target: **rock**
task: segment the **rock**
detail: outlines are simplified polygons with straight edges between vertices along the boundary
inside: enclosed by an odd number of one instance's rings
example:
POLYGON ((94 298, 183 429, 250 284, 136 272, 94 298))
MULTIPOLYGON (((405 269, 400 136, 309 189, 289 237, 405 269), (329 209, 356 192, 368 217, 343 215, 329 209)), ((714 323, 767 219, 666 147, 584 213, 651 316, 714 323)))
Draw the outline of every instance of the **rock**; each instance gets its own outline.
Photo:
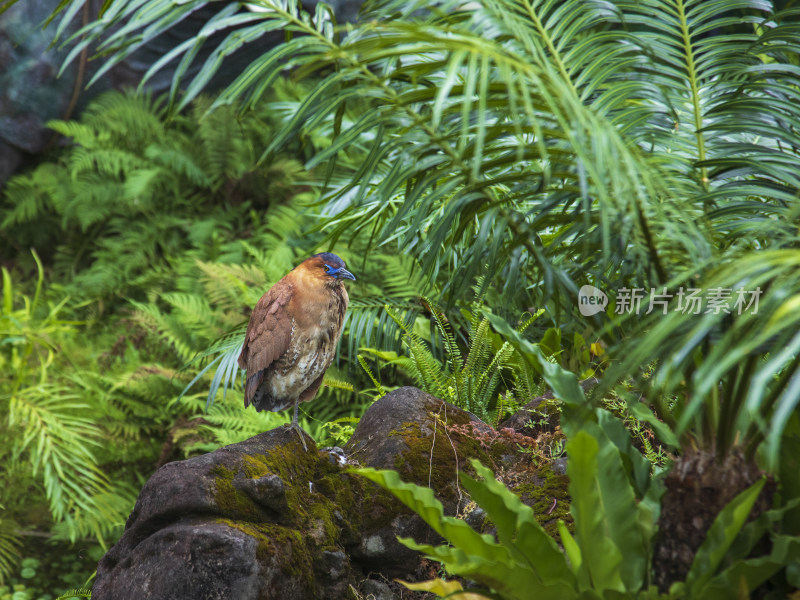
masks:
MULTIPOLYGON (((558 416, 557 412, 543 405, 545 401, 554 399, 553 391, 549 391, 527 403, 510 417, 500 423, 499 429, 510 428, 517 432, 535 437, 542 425, 553 429, 558 422, 558 416)), ((599 383, 598 378, 590 377, 580 382, 582 388, 586 393, 599 383)))
POLYGON ((164 465, 145 484, 120 541, 100 561, 93 595, 94 599, 159 598, 164 600, 186 598, 260 598, 280 595, 283 600, 308 598, 315 595, 311 556, 315 554, 308 540, 303 539, 292 525, 308 515, 286 514, 286 499, 280 500, 283 484, 277 472, 267 473, 280 454, 281 464, 274 467, 285 478, 305 479, 312 476, 314 461, 304 455, 295 432, 279 427, 241 443, 226 447, 206 455, 164 465))
MULTIPOLYGON (((170 524, 156 531, 143 543, 136 545, 117 567, 116 571, 127 573, 126 577, 98 579, 93 592, 94 598, 160 598, 164 600, 175 600, 195 598, 226 600, 232 598, 259 598, 259 572, 263 569, 256 559, 258 541, 249 535, 226 525, 207 522, 193 523, 189 521, 170 524), (185 568, 174 568, 184 562, 185 568)), ((297 594, 287 594, 287 598, 303 598, 297 594)))
POLYGON ((270 509, 278 513, 287 508, 287 503, 283 481, 278 475, 270 474, 256 479, 247 479, 233 480, 234 487, 244 492, 259 505, 270 509))
POLYGON ((567 457, 560 457, 552 461, 551 468, 553 472, 559 475, 567 475, 567 457))
POLYGON ((360 420, 353 435, 346 445, 345 450, 349 460, 357 460, 361 465, 381 469, 395 469, 402 475, 404 480, 432 487, 441 498, 447 512, 455 512, 457 500, 461 493, 457 486, 456 472, 469 466, 464 456, 482 459, 485 463, 491 461, 487 454, 473 438, 448 431, 445 426, 463 426, 468 424, 482 431, 491 431, 491 428, 466 411, 413 387, 403 387, 388 394, 374 403, 360 420))
MULTIPOLYGON (((469 500, 460 486, 457 471, 470 469, 470 457, 493 467, 509 452, 508 433, 496 432, 467 412, 413 388, 400 388, 370 406, 344 449, 319 451, 312 441, 305 453, 295 432, 284 426, 208 454, 164 465, 145 483, 120 541, 99 562, 93 600, 167 600, 231 598, 242 600, 261 598, 339 600, 364 583, 376 598, 394 598, 392 587, 364 581, 371 572, 382 578, 416 580, 422 557, 396 541, 399 535, 434 544, 441 541, 423 521, 377 485, 351 472, 351 464, 399 470, 405 480, 432 487, 449 514, 461 513, 469 500)), ((530 471, 518 470, 513 486, 543 514, 558 495, 559 512, 544 518, 549 521, 563 514, 563 475, 545 475, 529 464, 530 471)), ((485 521, 477 509, 468 519, 485 521)))
POLYGON ((360 590, 362 594, 369 600, 396 600, 399 598, 392 591, 390 587, 386 583, 372 579, 367 579, 362 584, 360 590))
MULTIPOLYGON (((51 23, 45 30, 40 26, 60 2, 57 0, 25 0, 10 7, 0 18, 0 186, 35 153, 42 151, 54 134, 43 126, 48 120, 63 117, 69 104, 74 87, 76 68, 69 69, 60 77, 55 77, 67 53, 50 46, 58 22, 51 23)), ((73 26, 64 31, 66 37, 78 28, 73 26)))
POLYGON ((486 513, 481 507, 477 507, 472 510, 466 515, 465 520, 472 528, 478 531, 481 531, 485 521, 486 517, 486 513))

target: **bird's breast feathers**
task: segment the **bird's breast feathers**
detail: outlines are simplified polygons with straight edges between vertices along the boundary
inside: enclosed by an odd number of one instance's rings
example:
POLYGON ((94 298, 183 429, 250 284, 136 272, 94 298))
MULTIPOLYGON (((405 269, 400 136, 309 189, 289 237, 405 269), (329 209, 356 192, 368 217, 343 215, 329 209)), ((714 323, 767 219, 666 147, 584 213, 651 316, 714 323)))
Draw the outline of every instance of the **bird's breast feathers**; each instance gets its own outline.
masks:
POLYGON ((314 338, 299 338, 291 344, 290 348, 277 362, 274 369, 269 372, 264 383, 273 397, 277 399, 284 399, 289 403, 300 396, 313 382, 323 375, 331 363, 334 357, 338 335, 335 339, 325 336, 314 338))

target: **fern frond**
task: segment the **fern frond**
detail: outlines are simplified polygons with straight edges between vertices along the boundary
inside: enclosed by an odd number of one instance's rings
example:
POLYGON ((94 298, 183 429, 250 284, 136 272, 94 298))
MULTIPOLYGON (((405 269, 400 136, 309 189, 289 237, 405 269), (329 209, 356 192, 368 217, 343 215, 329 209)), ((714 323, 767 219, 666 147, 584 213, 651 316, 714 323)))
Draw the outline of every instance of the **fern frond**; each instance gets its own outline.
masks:
POLYGON ((374 386, 379 398, 385 396, 386 392, 379 380, 375 376, 372 372, 363 356, 358 355, 358 361, 364 371, 368 376, 372 382, 374 386))
POLYGON ((469 333, 471 338, 466 361, 463 368, 466 373, 476 374, 479 373, 485 373, 488 369, 492 360, 491 356, 490 347, 491 341, 489 337, 490 329, 488 319, 484 318, 479 321, 478 326, 469 333))
POLYGON ((414 369, 412 375, 421 389, 440 398, 450 400, 452 395, 442 364, 435 358, 426 345, 410 328, 406 322, 402 320, 395 310, 389 306, 385 306, 386 311, 404 333, 404 341, 411 355, 414 369))
POLYGON ((350 382, 335 378, 326 374, 323 380, 323 385, 329 388, 351 392, 355 391, 354 385, 350 382))
MULTIPOLYGON (((109 491, 109 481, 97 465, 97 459, 89 447, 99 445, 98 438, 100 431, 88 413, 90 407, 82 402, 79 396, 67 388, 45 383, 16 392, 9 402, 8 423, 11 428, 19 428, 18 439, 14 447, 14 461, 23 459, 30 463, 33 477, 40 476, 55 521, 67 520, 76 512, 101 514, 108 518, 110 512, 97 499, 109 491)), ((79 530, 71 530, 71 540, 78 538, 79 530)))
POLYGON ((74 600, 74 598, 91 598, 92 594, 91 588, 76 588, 67 591, 55 600, 74 600))
POLYGON ((402 321, 411 323, 420 311, 420 306, 410 299, 389 297, 380 295, 372 296, 363 295, 352 299, 348 307, 348 313, 346 325, 347 347, 347 356, 352 357, 356 356, 358 348, 366 346, 380 348, 392 347, 398 336, 399 329, 396 322, 390 317, 384 307, 389 306, 394 310, 403 312, 402 321))
POLYGON ((423 300, 429 308, 434 320, 445 343, 445 348, 448 354, 449 360, 455 371, 463 369, 463 360, 461 352, 456 342, 455 338, 443 312, 433 303, 428 299, 423 296, 423 300))
POLYGON ((241 312, 242 308, 253 306, 267 287, 267 281, 263 271, 256 265, 248 265, 226 264, 217 262, 213 263, 197 261, 196 265, 202 274, 201 279, 204 290, 204 296, 208 302, 217 306, 225 312, 236 313, 241 312))
POLYGON ((157 305, 130 301, 136 310, 135 319, 144 326, 155 332, 157 336, 174 349, 178 357, 184 360, 189 360, 195 353, 195 344, 190 332, 184 327, 182 322, 174 315, 164 313, 157 305))
POLYGON ((18 563, 23 558, 20 552, 22 545, 22 541, 17 532, 19 528, 18 524, 7 518, 0 518, 0 584, 8 580, 18 563))

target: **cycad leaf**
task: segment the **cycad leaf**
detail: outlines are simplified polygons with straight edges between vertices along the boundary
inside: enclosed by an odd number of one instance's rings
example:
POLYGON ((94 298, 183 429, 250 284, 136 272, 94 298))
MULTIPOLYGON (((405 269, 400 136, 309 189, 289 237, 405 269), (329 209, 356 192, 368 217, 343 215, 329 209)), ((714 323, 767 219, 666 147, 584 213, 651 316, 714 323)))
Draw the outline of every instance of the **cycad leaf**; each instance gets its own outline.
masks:
POLYGON ((713 522, 705 540, 697 551, 686 580, 687 584, 692 594, 701 597, 704 590, 714 576, 718 568, 745 522, 750 512, 766 482, 764 477, 739 494, 725 506, 713 522))

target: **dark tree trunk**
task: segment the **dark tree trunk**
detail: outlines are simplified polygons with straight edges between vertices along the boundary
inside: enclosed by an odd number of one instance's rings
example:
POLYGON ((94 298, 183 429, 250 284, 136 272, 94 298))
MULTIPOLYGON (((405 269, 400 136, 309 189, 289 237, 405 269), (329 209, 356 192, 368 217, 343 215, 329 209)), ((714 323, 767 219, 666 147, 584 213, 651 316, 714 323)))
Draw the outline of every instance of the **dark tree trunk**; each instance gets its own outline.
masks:
MULTIPOLYGON (((704 540, 714 520, 727 503, 763 476, 763 472, 750 460, 737 450, 727 455, 720 464, 713 449, 690 449, 677 459, 674 466, 665 479, 666 492, 663 498, 658 537, 654 553, 655 582, 662 591, 666 592, 672 583, 685 580, 697 550, 704 540)), ((775 483, 769 481, 762 491, 750 515, 751 519, 770 508, 775 483)))

